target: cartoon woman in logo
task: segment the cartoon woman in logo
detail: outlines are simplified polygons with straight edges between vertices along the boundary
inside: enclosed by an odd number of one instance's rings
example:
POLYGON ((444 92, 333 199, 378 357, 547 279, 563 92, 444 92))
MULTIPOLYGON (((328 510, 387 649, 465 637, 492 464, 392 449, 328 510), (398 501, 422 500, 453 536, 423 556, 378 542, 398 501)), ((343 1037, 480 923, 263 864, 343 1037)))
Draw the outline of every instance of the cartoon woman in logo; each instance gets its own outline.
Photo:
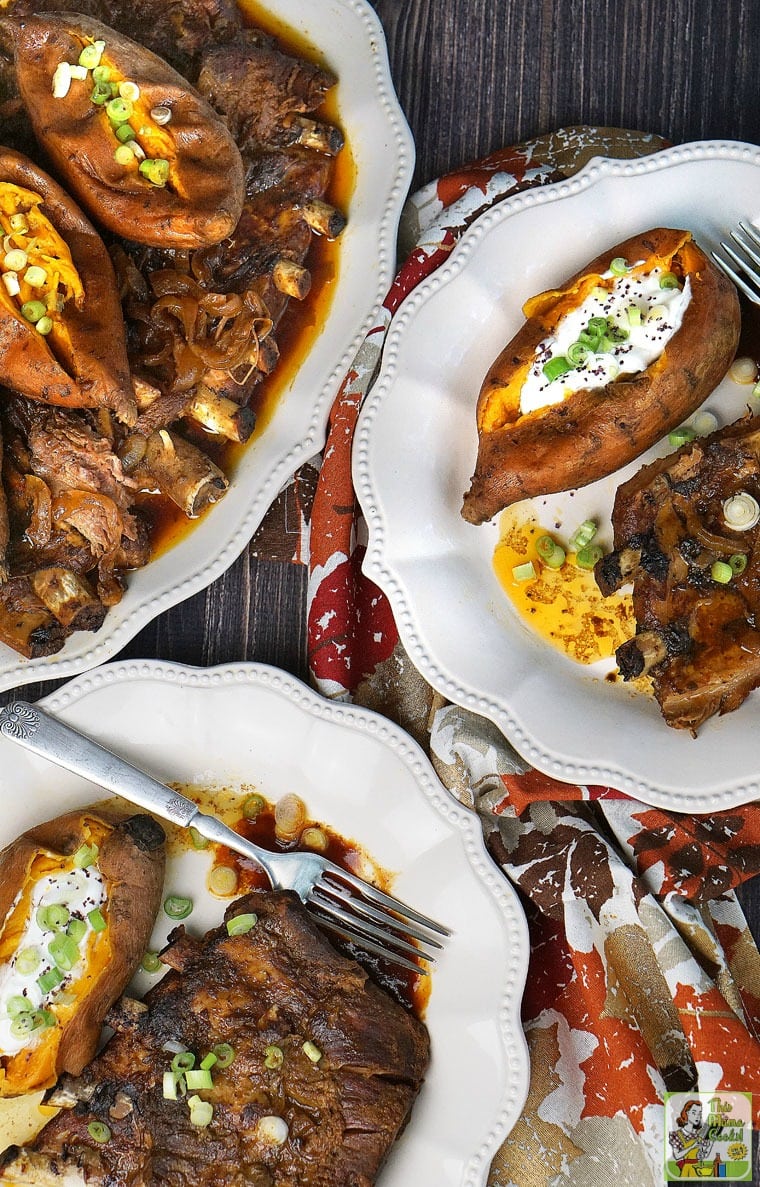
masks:
POLYGON ((676 1120, 676 1128, 670 1131, 668 1139, 673 1152, 673 1156, 682 1178, 714 1177, 716 1163, 712 1160, 706 1161, 713 1142, 707 1135, 707 1126, 702 1126, 702 1103, 696 1099, 688 1099, 676 1120))

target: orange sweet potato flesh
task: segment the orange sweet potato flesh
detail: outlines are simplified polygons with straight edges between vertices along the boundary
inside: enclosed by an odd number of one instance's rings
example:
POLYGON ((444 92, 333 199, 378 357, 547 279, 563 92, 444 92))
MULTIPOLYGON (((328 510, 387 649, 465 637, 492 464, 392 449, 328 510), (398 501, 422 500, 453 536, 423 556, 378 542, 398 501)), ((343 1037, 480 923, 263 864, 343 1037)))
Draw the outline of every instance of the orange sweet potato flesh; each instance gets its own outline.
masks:
POLYGON ((699 248, 688 231, 657 227, 609 248, 560 288, 533 297, 524 307, 527 321, 491 366, 481 388, 477 408, 478 448, 476 467, 460 513, 472 524, 484 523, 505 508, 524 499, 581 487, 607 476, 636 458, 695 411, 723 378, 735 354, 740 334, 740 308, 735 288, 699 248), (579 305, 616 257, 645 262, 644 270, 658 266, 690 279, 691 295, 681 324, 658 359, 642 373, 621 376, 602 389, 574 391, 561 402, 523 415, 519 411, 520 388, 539 344, 551 332, 565 313, 579 305))
POLYGON ((35 860, 54 866, 61 857, 76 853, 80 846, 95 839, 99 846, 97 864, 106 886, 106 903, 102 910, 108 927, 96 935, 89 951, 86 973, 70 986, 77 999, 72 1003, 54 1007, 58 1023, 43 1030, 38 1041, 15 1054, 0 1056, 0 1097, 15 1096, 51 1087, 64 1071, 77 1076, 96 1053, 106 1012, 125 989, 146 950, 161 898, 164 877, 165 851, 163 830, 152 818, 140 815, 130 817, 104 806, 74 811, 33 828, 10 844, 0 855, 0 949, 3 961, 8 959, 6 930, 9 914, 18 894, 27 883, 35 860))
POLYGON ((80 14, 52 13, 32 16, 10 26, 19 88, 37 137, 64 182, 96 222, 122 237, 153 246, 189 249, 217 243, 231 233, 240 218, 244 194, 244 172, 239 150, 222 120, 185 79, 152 52, 95 20, 80 14), (136 163, 126 166, 113 159, 118 143, 104 109, 92 103, 93 79, 73 80, 65 98, 54 98, 52 83, 55 70, 62 61, 76 64, 84 44, 105 41, 102 63, 112 71, 114 79, 131 81, 140 88, 135 124, 153 126, 153 149, 149 143, 147 156, 170 160, 169 183, 158 187, 140 174, 136 163), (157 106, 170 109, 171 121, 161 128, 149 117, 157 106))
POLYGON ((123 422, 133 424, 136 418, 136 403, 128 365, 123 318, 112 263, 101 238, 70 196, 50 177, 26 157, 10 149, 0 147, 0 181, 43 197, 39 210, 67 246, 84 291, 82 303, 68 300, 60 316, 64 334, 44 337, 21 314, 19 304, 0 290, 0 373, 5 384, 28 398, 65 407, 110 407, 123 422))

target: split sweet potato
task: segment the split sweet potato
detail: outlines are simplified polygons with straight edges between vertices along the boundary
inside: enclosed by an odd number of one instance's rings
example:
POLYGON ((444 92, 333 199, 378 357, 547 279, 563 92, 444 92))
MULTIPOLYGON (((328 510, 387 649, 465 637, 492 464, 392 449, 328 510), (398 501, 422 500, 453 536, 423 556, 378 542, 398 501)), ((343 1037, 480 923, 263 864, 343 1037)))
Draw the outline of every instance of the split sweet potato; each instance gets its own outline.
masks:
POLYGON ((218 243, 233 231, 241 214, 244 192, 244 170, 239 150, 222 120, 181 75, 144 47, 95 20, 80 14, 48 13, 20 20, 11 27, 18 85, 36 135, 64 181, 95 221, 121 237, 159 247, 189 249, 218 243), (98 64, 81 76, 80 58, 85 47, 91 49, 98 64), (67 65, 77 68, 69 79, 67 65))
POLYGON ((164 831, 149 815, 126 817, 106 808, 89 808, 68 813, 29 830, 0 853, 0 1005, 0 1034, 14 1037, 0 1042, 0 1097, 16 1096, 52 1086, 63 1071, 78 1075, 96 1053, 106 1012, 125 989, 145 951, 161 899, 165 862, 164 831), (92 886, 101 881, 106 898, 97 908, 102 918, 87 923, 88 905, 74 909, 70 882, 72 871, 93 868, 92 886), (41 922, 33 894, 49 878, 54 901, 63 908, 52 921, 41 922), (47 990, 43 979, 51 962, 50 951, 57 952, 53 966, 63 980, 47 990), (78 947, 78 956, 72 968, 70 957, 78 947), (28 996, 28 1009, 22 1009, 24 991, 28 996))
POLYGON ((630 462, 690 415, 720 382, 734 357, 740 333, 740 310, 735 288, 695 243, 689 231, 657 228, 635 236, 607 250, 558 289, 539 294, 525 304, 526 322, 489 369, 480 391, 477 407, 478 450, 476 468, 462 507, 462 517, 474 524, 483 523, 508 506, 523 499, 580 487, 602 478, 630 462), (644 276, 656 268, 683 287, 688 278, 690 297, 680 325, 653 363, 635 374, 623 370, 605 386, 572 390, 560 401, 521 414, 520 399, 524 382, 545 342, 551 339, 564 317, 581 305, 596 286, 609 282, 611 261, 627 260, 644 276))
POLYGON ((107 407, 128 425, 136 420, 136 404, 128 365, 124 327, 114 271, 104 243, 77 205, 56 182, 26 157, 10 149, 0 147, 0 222, 4 243, 0 300, 0 366, 4 383, 26 397, 64 407, 107 407), (34 304, 45 317, 24 316, 34 304), (15 255, 21 262, 16 271, 6 262, 16 263, 15 255))

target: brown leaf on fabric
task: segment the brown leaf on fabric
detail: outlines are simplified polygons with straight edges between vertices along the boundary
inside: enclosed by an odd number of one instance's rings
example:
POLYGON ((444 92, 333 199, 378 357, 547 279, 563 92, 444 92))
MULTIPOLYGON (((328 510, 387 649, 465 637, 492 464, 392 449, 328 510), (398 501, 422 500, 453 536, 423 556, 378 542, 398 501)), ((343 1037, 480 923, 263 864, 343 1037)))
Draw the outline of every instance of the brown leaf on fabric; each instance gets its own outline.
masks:
POLYGON ((568 874, 577 897, 586 901, 597 920, 602 908, 611 899, 615 888, 609 865, 609 850, 605 843, 594 833, 571 825, 565 816, 565 823, 559 824, 549 835, 534 829, 523 834, 515 851, 510 856, 510 864, 515 871, 519 870, 519 884, 544 913, 554 917, 564 917, 563 894, 568 874))

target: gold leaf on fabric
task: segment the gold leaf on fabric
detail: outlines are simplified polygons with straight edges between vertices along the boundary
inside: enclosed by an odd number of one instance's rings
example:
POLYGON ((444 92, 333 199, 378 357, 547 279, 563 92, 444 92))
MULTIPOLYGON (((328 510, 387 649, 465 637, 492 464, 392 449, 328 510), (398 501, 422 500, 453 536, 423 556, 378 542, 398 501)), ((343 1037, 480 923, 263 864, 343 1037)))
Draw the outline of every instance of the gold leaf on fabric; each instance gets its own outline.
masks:
POLYGON ((619 984, 627 999, 643 1037, 670 1091, 685 1090, 696 1085, 697 1073, 671 992, 655 954, 650 937, 643 928, 624 923, 605 938, 604 949, 608 964, 614 967, 619 984))
POLYGON ((551 1187, 601 1187, 613 1183, 618 1187, 660 1187, 660 1183, 656 1183, 641 1140, 627 1117, 618 1116, 612 1117, 590 1117, 582 1119, 572 1131, 572 1139, 584 1152, 568 1165, 564 1172, 554 1179, 551 1187))
POLYGON ((539 1111, 546 1098, 562 1084, 557 1069, 561 1056, 557 1024, 548 1027, 534 1027, 526 1035, 531 1057, 531 1078, 528 1096, 523 1113, 493 1160, 488 1181, 489 1187, 508 1187, 513 1183, 522 1187, 546 1187, 567 1163, 581 1154, 582 1150, 571 1141, 560 1127, 541 1117, 539 1111))

